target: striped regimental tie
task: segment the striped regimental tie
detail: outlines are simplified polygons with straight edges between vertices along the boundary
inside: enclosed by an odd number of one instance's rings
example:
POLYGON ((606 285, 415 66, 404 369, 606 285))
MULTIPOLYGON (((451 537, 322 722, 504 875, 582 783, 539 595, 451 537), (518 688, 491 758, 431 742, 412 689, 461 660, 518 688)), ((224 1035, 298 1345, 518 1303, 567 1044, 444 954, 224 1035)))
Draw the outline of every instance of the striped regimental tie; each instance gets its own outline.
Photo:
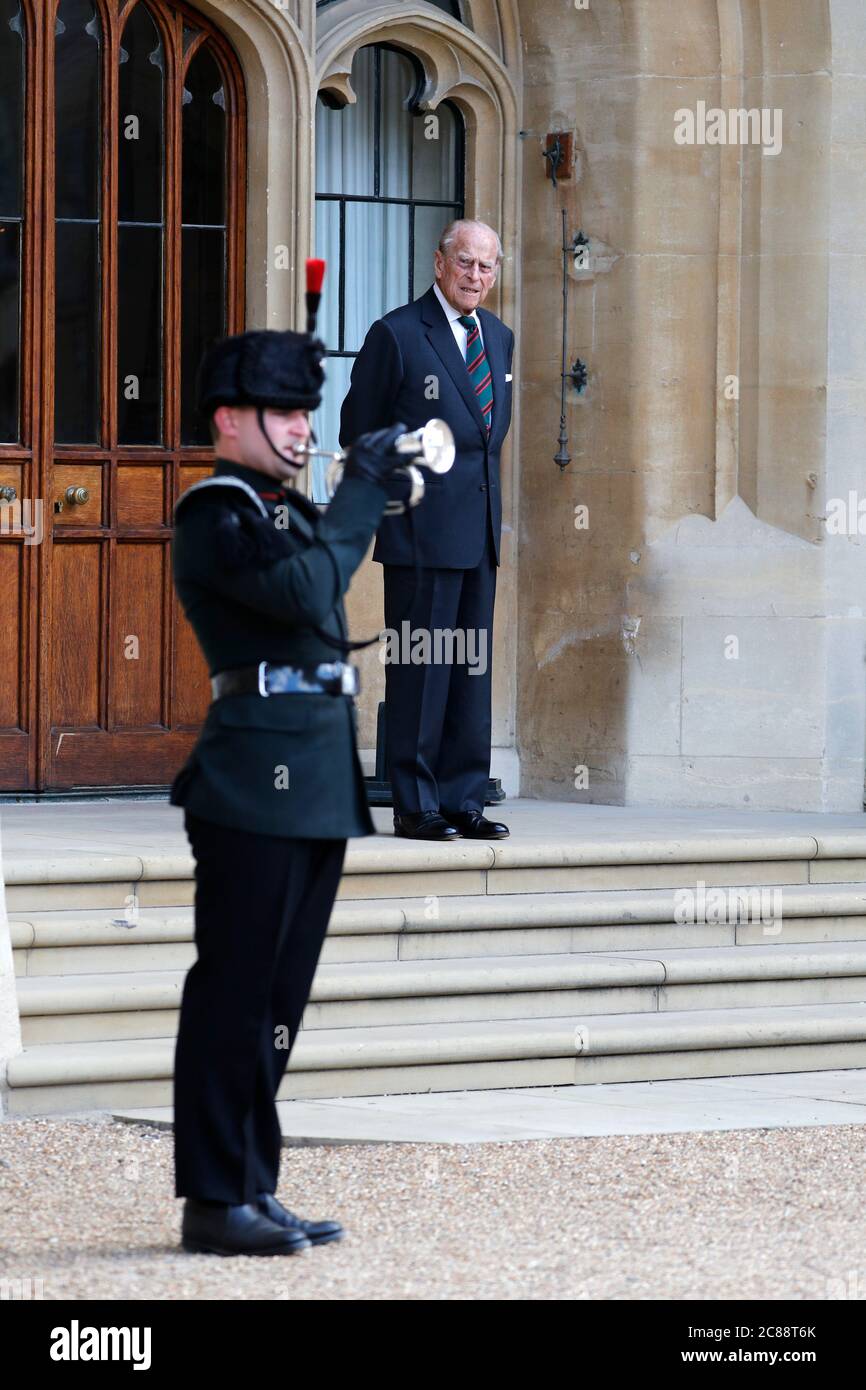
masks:
POLYGON ((466 364, 480 408, 484 417, 488 433, 491 429, 493 398, 492 375, 476 321, 472 316, 460 316, 459 321, 467 331, 466 364))

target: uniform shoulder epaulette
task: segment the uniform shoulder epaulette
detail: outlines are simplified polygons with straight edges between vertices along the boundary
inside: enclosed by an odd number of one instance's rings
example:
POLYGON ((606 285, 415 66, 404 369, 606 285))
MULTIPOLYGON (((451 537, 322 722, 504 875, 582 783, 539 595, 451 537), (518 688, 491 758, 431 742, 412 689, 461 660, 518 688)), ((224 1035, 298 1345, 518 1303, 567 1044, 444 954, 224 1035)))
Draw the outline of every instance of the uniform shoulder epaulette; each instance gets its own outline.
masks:
POLYGON ((259 496, 247 482, 234 476, 226 475, 207 478, 193 485, 182 494, 175 504, 174 515, 176 521, 182 505, 194 495, 218 499, 220 488, 226 501, 242 501, 240 508, 231 505, 217 508, 211 531, 212 543, 225 569, 238 569, 253 563, 268 564, 293 552, 285 530, 279 529, 259 496), (255 504, 254 512, 240 495, 244 494, 255 504), (233 489, 228 495, 225 489, 233 489))
POLYGON ((208 490, 207 495, 211 495, 213 489, 223 489, 228 488, 239 489, 250 498, 261 515, 268 517, 268 511, 261 499, 252 487, 246 481, 231 475, 219 475, 206 478, 194 484, 184 491, 177 500, 174 506, 174 515, 176 519, 180 507, 190 498, 208 490))

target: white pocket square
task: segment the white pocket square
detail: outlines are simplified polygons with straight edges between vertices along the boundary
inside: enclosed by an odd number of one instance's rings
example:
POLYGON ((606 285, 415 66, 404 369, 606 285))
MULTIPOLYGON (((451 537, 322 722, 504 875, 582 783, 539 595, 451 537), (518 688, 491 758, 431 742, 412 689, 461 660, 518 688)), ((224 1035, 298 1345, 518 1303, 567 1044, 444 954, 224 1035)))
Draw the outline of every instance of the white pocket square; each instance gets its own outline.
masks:
POLYGON ((512 381, 513 377, 511 373, 506 373, 505 376, 505 381, 508 382, 512 381))

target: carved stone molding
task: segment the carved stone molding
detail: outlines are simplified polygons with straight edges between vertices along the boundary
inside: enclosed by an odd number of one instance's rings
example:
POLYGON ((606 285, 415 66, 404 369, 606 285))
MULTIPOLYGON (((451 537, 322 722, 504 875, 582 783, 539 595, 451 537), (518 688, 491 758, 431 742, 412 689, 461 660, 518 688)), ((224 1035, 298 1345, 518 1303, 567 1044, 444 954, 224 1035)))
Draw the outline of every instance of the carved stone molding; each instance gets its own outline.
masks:
POLYGON ((357 0, 345 0, 345 4, 320 12, 317 34, 318 89, 345 104, 357 100, 351 85, 351 69, 357 49, 376 42, 386 42, 403 48, 421 62, 428 80, 420 103, 423 109, 434 110, 443 99, 462 100, 478 113, 516 109, 517 99, 513 79, 497 53, 472 30, 438 10, 423 4, 361 3, 357 0))

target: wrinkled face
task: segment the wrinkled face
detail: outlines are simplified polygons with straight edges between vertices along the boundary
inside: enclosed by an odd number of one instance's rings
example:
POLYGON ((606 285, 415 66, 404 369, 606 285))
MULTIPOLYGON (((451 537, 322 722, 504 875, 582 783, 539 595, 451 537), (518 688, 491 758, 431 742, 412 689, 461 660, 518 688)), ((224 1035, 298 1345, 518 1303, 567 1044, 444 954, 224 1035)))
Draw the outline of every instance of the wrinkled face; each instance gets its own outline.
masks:
MULTIPOLYGON (((259 427, 256 408, 251 406, 220 406, 214 413, 214 421, 221 434, 214 445, 217 455, 231 461, 241 463, 283 481, 296 478, 307 461, 303 455, 289 462, 277 458, 259 427)), ((265 429, 275 448, 289 456, 294 446, 307 444, 311 431, 307 411, 299 409, 283 410, 267 408, 262 412, 265 429)))
POLYGON ((496 280, 497 268, 497 246, 495 238, 488 232, 474 228, 462 228, 444 255, 437 249, 434 253, 434 269, 439 288, 447 300, 463 314, 471 314, 485 299, 496 280))

